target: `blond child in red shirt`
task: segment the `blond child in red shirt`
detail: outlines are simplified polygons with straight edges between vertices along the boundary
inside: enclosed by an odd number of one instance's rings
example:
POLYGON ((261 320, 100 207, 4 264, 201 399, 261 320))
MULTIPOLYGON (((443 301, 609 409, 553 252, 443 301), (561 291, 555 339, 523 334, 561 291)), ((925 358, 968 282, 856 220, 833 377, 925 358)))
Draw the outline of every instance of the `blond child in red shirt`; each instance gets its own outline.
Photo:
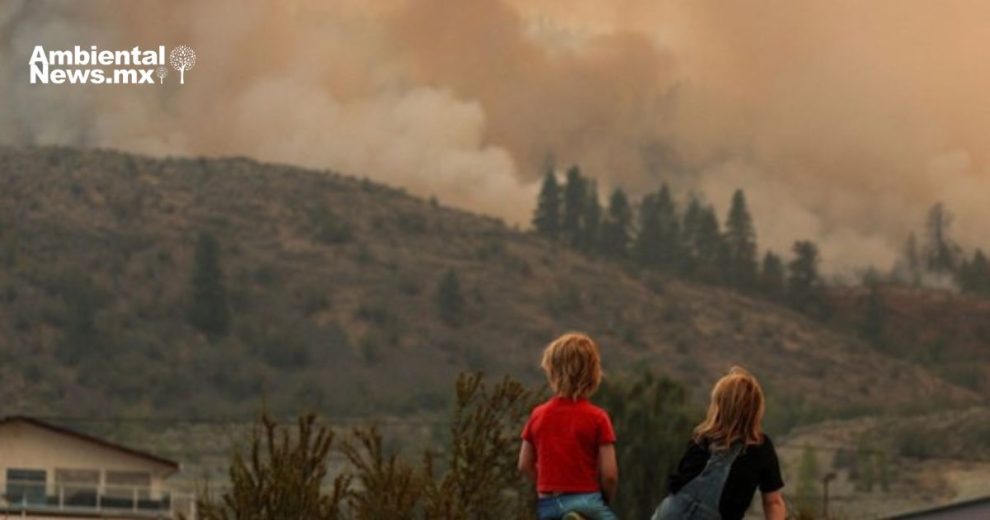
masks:
POLYGON ((618 483, 618 472, 614 444, 616 439, 610 419, 605 411, 589 402, 588 398, 599 386, 602 375, 598 345, 587 335, 569 332, 549 344, 544 351, 541 365, 556 396, 534 409, 523 431, 518 466, 520 471, 535 481, 539 497, 538 516, 540 520, 559 520, 569 513, 578 513, 590 520, 615 520, 616 516, 608 506, 614 499, 618 483))

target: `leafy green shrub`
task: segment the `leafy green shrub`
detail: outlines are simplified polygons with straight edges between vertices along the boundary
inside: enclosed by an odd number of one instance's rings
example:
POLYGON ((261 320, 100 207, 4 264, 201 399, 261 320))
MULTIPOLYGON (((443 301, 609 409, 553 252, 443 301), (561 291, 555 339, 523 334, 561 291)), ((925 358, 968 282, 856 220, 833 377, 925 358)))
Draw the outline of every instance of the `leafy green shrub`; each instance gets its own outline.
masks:
POLYGON ((606 380, 597 394, 597 400, 608 411, 621 438, 616 447, 622 482, 613 508, 619 518, 649 518, 666 493, 668 475, 677 465, 690 437, 693 426, 699 418, 688 407, 686 390, 680 384, 670 379, 645 372, 627 380, 606 380))

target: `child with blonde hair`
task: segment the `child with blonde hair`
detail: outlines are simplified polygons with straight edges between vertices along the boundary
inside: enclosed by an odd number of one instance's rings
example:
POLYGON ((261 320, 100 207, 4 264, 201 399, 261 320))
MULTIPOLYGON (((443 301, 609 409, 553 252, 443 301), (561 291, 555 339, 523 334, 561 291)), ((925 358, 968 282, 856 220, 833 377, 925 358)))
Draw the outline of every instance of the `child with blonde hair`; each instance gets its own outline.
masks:
POLYGON ((761 424, 765 410, 765 401, 763 391, 757 379, 743 368, 735 366, 714 385, 705 419, 696 427, 686 452, 668 482, 670 493, 656 510, 653 520, 717 519, 740 520, 745 516, 756 490, 761 490, 764 517, 768 520, 785 520, 786 509, 781 492, 783 484, 777 455, 770 437, 763 432, 761 424))
POLYGON ((599 386, 602 376, 599 346, 586 334, 568 333, 548 344, 543 354, 541 366, 555 395, 551 399, 535 408, 523 430, 518 466, 520 471, 535 481, 538 494, 538 516, 540 520, 553 520, 585 517, 590 520, 615 520, 616 516, 608 505, 614 500, 618 483, 618 473, 614 443, 616 439, 611 420, 605 411, 589 402, 588 398, 599 386))

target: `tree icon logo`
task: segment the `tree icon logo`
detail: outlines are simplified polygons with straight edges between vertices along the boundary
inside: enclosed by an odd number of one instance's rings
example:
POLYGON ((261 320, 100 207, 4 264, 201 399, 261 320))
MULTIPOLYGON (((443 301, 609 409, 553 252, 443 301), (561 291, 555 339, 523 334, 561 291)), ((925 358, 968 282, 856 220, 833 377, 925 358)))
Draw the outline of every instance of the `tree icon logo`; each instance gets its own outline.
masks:
POLYGON ((196 63, 196 54, 194 50, 188 46, 184 45, 179 45, 171 50, 169 57, 169 62, 172 68, 180 72, 180 84, 184 84, 184 72, 193 68, 196 63))
POLYGON ((163 65, 156 68, 156 75, 160 81, 160 84, 163 84, 163 80, 168 76, 168 68, 163 65))

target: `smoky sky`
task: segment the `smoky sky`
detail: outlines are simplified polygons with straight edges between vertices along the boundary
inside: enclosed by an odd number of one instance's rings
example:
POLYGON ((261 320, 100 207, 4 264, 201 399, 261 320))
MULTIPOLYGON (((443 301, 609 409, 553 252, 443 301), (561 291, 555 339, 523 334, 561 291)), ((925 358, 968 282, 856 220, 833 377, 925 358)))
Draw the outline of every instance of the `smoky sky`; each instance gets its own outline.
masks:
POLYGON ((607 191, 619 186, 638 195, 669 181, 680 194, 701 193, 723 213, 734 189, 744 188, 752 206, 761 246, 782 250, 799 237, 818 240, 830 271, 892 263, 906 235, 918 226, 928 206, 942 200, 956 214, 954 233, 963 244, 986 247, 990 112, 989 3, 973 1, 811 1, 805 2, 645 0, 472 0, 95 2, 7 1, 0 9, 0 142, 7 144, 57 144, 118 149, 154 155, 240 155, 369 177, 516 223, 527 223, 541 174, 550 163, 561 168, 577 163, 607 191), (161 86, 41 86, 28 83, 28 61, 35 44, 55 49, 94 45, 110 49, 185 44, 195 48, 199 61, 180 86, 175 72, 161 86))

